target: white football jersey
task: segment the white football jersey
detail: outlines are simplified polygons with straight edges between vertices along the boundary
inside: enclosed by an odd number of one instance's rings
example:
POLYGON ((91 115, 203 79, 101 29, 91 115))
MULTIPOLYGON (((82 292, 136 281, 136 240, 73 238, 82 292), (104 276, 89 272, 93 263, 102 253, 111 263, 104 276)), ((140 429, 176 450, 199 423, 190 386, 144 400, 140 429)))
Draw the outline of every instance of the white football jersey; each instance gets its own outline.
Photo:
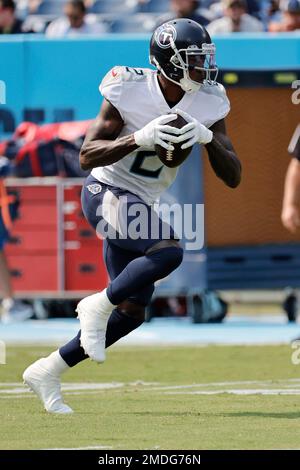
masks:
MULTIPOLYGON (((188 113, 204 125, 209 127, 226 116, 230 110, 230 105, 224 88, 220 83, 213 86, 202 86, 198 92, 184 95, 174 108, 170 108, 163 95, 158 82, 157 71, 149 69, 140 69, 122 66, 118 66, 110 70, 103 79, 99 88, 101 93, 119 112, 124 122, 124 126, 119 137, 131 134, 142 128, 153 119, 169 113, 178 108, 188 113)), ((92 175, 101 182, 127 190, 140 196, 146 203, 151 204, 158 201, 161 193, 169 187, 175 179, 178 169, 165 166, 156 155, 154 149, 140 147, 140 148, 124 157, 116 163, 103 167, 97 167, 92 170, 92 175)))

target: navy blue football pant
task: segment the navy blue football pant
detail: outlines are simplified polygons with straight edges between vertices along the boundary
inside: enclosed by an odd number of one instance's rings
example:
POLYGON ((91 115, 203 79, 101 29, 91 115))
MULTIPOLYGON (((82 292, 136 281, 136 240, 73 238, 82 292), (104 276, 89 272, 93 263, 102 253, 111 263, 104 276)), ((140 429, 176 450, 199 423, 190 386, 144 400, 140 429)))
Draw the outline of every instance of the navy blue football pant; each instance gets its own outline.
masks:
MULTIPOLYGON (((125 300, 144 307, 149 303, 154 290, 154 282, 165 277, 178 267, 182 261, 183 251, 179 245, 172 244, 166 247, 155 249, 155 245, 163 240, 178 240, 172 228, 161 219, 154 210, 136 195, 128 191, 101 183, 90 175, 85 182, 82 192, 82 207, 86 218, 104 240, 104 258, 111 281, 107 289, 107 296, 114 305, 119 305, 125 300)), ((140 325, 144 320, 133 318, 115 308, 109 319, 106 336, 106 346, 108 346, 140 325)), ((75 339, 59 350, 66 362, 71 366, 86 358, 80 345, 80 331, 75 339)))

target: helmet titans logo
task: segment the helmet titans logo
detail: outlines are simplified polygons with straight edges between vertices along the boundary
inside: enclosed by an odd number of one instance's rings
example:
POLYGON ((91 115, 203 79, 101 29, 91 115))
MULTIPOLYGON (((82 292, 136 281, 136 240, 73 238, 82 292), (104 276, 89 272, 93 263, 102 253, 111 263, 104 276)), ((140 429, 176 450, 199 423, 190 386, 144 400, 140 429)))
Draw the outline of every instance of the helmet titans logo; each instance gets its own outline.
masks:
POLYGON ((174 42, 176 39, 177 34, 175 29, 172 25, 168 24, 164 24, 159 28, 158 29, 156 33, 156 41, 159 47, 163 48, 167 48, 171 47, 171 45, 170 41, 172 38, 174 42))

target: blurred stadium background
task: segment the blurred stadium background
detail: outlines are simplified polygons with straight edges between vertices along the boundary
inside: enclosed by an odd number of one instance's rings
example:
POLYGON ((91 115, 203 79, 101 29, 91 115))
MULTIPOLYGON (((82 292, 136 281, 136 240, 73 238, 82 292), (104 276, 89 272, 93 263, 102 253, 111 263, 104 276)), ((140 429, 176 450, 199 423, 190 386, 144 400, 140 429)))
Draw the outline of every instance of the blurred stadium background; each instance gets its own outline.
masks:
MULTIPOLYGON (((229 133, 243 165, 243 182, 237 190, 231 191, 218 181, 207 164, 205 155, 200 162, 197 148, 184 164, 177 181, 166 195, 166 200, 176 202, 205 202, 205 247, 200 251, 187 253, 180 269, 159 284, 148 313, 148 322, 119 343, 132 348, 154 347, 153 353, 146 350, 142 364, 158 361, 161 346, 181 346, 173 352, 178 357, 186 353, 191 375, 184 374, 182 380, 170 372, 160 377, 148 370, 146 382, 191 383, 201 380, 208 382, 260 380, 260 392, 266 389, 268 381, 285 380, 277 389, 282 394, 299 373, 290 363, 290 342, 300 336, 297 290, 300 286, 300 248, 299 233, 292 235, 282 227, 280 218, 285 174, 290 158, 287 148, 300 117, 300 107, 292 102, 293 89, 300 85, 300 3, 293 0, 285 2, 249 0, 247 6, 249 15, 257 21, 255 30, 213 35, 217 48, 217 62, 220 68, 219 81, 226 86, 232 109, 227 121, 229 133), (235 366, 217 375, 222 359, 209 348, 198 357, 206 363, 200 379, 194 369, 192 346, 229 344, 234 349, 223 354, 235 366), (293 29, 286 22, 286 14, 296 16, 293 29), (257 346, 281 344, 278 349, 262 350, 257 346), (253 371, 257 362, 261 363, 262 370, 253 371), (237 349, 237 345, 249 345, 247 350, 237 349), (207 366, 211 357, 213 372, 207 366)), ((86 2, 88 24, 101 25, 102 34, 47 35, 47 26, 64 13, 65 2, 56 0, 18 0, 14 14, 20 19, 21 34, 8 34, 3 26, 0 41, 0 154, 10 159, 10 171, 1 187, 1 213, 9 208, 12 220, 18 202, 18 216, 12 223, 5 248, 15 299, 20 299, 32 311, 25 322, 12 315, 0 324, 0 339, 8 345, 6 366, 0 366, 0 397, 21 394, 12 401, 17 410, 24 397, 17 385, 23 365, 33 360, 31 350, 42 355, 49 345, 62 343, 72 337, 78 327, 74 309, 79 298, 104 288, 108 281, 101 254, 101 244, 85 221, 80 206, 80 191, 83 178, 77 163, 78 152, 87 126, 98 112, 101 100, 97 87, 103 75, 114 65, 148 67, 148 45, 151 32, 172 6, 168 0, 99 0, 86 2), (9 363, 17 361, 18 355, 22 356, 18 366, 9 363)), ((143 379, 143 369, 131 369, 126 378, 126 363, 118 369, 118 347, 111 352, 116 374, 105 364, 104 381, 143 379)), ((194 13, 203 16, 208 24, 220 19, 224 13, 222 2, 204 0, 195 4, 194 13)), ((35 443, 16 438, 16 428, 12 428, 2 448, 34 448, 35 443)), ((243 438, 235 445, 229 440, 219 441, 219 448, 257 448, 263 444, 243 438)), ((288 432, 265 442, 269 448, 295 446, 288 432)), ((80 365, 75 381, 99 382, 90 364, 85 373, 80 365)), ((174 436, 174 441, 162 441, 166 448, 188 448, 188 441, 182 442, 174 436)), ((294 408, 295 398, 274 405, 274 410, 294 408)), ((214 448, 212 426, 210 440, 204 441, 204 446, 214 448)), ((37 446, 52 446, 51 436, 37 446)), ((4 0, 0 0, 0 32, 2 11, 6 6, 4 0)), ((119 448, 137 445, 133 442, 121 442, 119 448)), ((197 448, 198 436, 190 440, 192 448, 197 448)), ((300 393, 299 383, 292 382, 296 395, 300 393)), ((64 447, 76 447, 70 438, 64 447)), ((144 445, 152 446, 157 441, 149 439, 144 445)), ((230 431, 236 426, 233 415, 230 425, 230 431)), ((240 407, 251 406, 248 398, 240 407)), ((219 402, 220 410, 228 405, 219 402)), ((198 362, 197 371, 203 366, 198 362)))

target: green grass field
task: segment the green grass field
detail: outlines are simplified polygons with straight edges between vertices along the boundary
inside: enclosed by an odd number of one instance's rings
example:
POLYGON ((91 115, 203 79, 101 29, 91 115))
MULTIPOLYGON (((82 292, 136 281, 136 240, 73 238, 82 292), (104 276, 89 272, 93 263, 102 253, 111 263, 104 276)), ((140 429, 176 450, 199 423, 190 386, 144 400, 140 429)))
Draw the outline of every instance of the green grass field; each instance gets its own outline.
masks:
POLYGON ((24 368, 36 359, 50 352, 54 348, 40 347, 8 347, 7 364, 0 366, 0 403, 1 449, 87 448, 112 449, 283 449, 300 448, 299 426, 300 418, 300 366, 292 365, 291 360, 292 349, 288 346, 240 347, 207 347, 141 348, 115 347, 109 350, 106 363, 100 366, 87 360, 64 375, 63 383, 69 389, 64 392, 65 400, 76 412, 72 415, 66 416, 48 415, 36 397, 21 385, 21 375, 24 368))

